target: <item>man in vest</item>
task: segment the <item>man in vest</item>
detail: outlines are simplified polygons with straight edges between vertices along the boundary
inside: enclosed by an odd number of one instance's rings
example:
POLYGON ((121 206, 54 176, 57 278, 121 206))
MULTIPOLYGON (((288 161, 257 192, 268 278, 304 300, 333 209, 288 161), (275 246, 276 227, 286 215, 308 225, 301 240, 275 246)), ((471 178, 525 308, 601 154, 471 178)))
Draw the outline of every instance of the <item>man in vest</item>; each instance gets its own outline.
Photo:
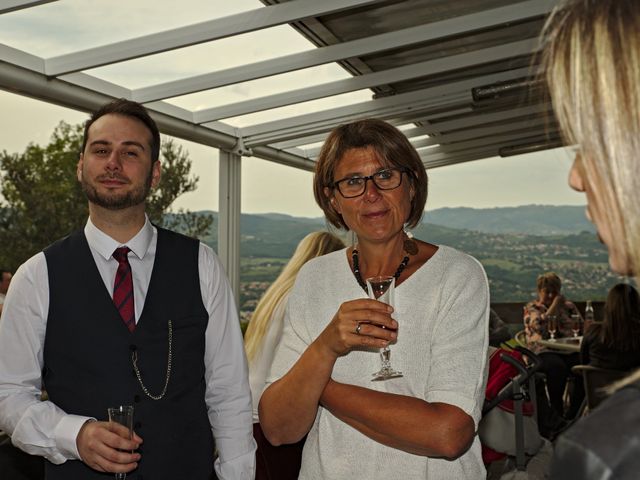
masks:
POLYGON ((122 99, 103 106, 87 121, 76 175, 89 201, 89 218, 84 229, 58 241, 28 260, 16 273, 5 305, 0 330, 0 428, 11 435, 13 444, 29 453, 46 457, 46 479, 84 479, 113 478, 113 473, 131 472, 126 478, 210 480, 215 473, 219 479, 254 479, 255 445, 252 435, 252 411, 242 339, 232 294, 220 263, 211 249, 195 240, 152 225, 145 213, 145 199, 160 180, 160 138, 157 126, 140 104, 122 99), (122 405, 134 405, 134 437, 106 421, 108 408, 122 405), (49 400, 39 399, 43 383, 49 400))

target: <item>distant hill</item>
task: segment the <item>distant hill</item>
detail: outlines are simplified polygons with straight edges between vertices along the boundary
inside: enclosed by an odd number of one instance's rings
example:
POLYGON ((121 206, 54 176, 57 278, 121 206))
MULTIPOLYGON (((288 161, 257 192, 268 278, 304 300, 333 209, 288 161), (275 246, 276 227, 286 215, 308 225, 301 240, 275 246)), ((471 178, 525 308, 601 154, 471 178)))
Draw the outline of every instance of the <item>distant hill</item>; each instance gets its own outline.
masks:
MULTIPOLYGON (((327 230, 324 218, 293 217, 285 214, 273 213, 266 214, 241 214, 240 224, 241 236, 241 255, 249 257, 264 257, 289 258, 292 254, 300 240, 309 233, 318 230, 327 230)), ((203 211, 198 213, 213 215, 214 219, 212 230, 202 240, 217 251, 217 229, 219 224, 218 213, 213 211, 203 211)))
MULTIPOLYGON (((489 278, 492 301, 497 302, 527 301, 535 296, 535 280, 538 274, 547 271, 556 271, 563 280, 563 292, 572 300, 602 299, 613 284, 623 280, 609 271, 607 250, 598 240, 590 223, 585 220, 583 207, 529 205, 520 207, 487 209, 449 208, 429 212, 422 223, 413 232, 417 238, 437 244, 445 244, 471 254, 483 264, 489 278)), ((261 294, 275 278, 294 250, 300 239, 312 231, 327 229, 324 218, 306 218, 273 213, 269 214, 241 214, 241 311, 245 317, 251 312, 261 294)), ((214 216, 213 227, 203 241, 217 250, 218 213, 206 211, 214 216)))
POLYGON ((526 205, 526 206, 479 209, 465 207, 453 208, 442 208, 427 212, 423 218, 423 222, 454 228, 471 230, 489 233, 522 233, 536 235, 576 234, 584 231, 595 232, 595 227, 585 218, 585 207, 579 206, 564 206, 526 205))
MULTIPOLYGON (((423 219, 423 223, 415 229, 416 236, 434 242, 457 246, 462 236, 461 230, 491 234, 500 234, 553 237, 570 235, 563 241, 572 242, 576 239, 572 236, 585 232, 596 233, 593 225, 586 219, 584 206, 557 206, 527 205, 527 206, 480 209, 463 207, 457 208, 443 208, 427 212, 423 219)), ((299 241, 307 234, 316 230, 327 229, 327 223, 324 218, 296 217, 279 213, 241 214, 241 252, 242 256, 289 258, 299 241)), ((213 228, 202 240, 217 250, 218 212, 202 211, 214 216, 213 228)), ((587 237, 597 242, 591 234, 587 237)))

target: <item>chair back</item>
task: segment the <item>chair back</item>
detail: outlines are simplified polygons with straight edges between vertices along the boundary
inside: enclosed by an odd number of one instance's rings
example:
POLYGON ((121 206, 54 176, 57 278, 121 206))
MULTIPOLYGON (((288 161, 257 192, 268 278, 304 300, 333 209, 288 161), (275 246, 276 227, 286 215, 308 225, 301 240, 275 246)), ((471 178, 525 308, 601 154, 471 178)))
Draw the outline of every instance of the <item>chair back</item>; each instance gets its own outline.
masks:
POLYGON ((527 347, 526 333, 525 330, 519 330, 514 336, 514 338, 517 344, 522 347, 527 347))
POLYGON ((610 395, 605 391, 605 387, 629 375, 629 372, 625 371, 605 369, 589 365, 577 365, 572 368, 572 372, 576 374, 581 374, 583 378, 587 405, 588 410, 590 411, 597 407, 597 406, 610 395))

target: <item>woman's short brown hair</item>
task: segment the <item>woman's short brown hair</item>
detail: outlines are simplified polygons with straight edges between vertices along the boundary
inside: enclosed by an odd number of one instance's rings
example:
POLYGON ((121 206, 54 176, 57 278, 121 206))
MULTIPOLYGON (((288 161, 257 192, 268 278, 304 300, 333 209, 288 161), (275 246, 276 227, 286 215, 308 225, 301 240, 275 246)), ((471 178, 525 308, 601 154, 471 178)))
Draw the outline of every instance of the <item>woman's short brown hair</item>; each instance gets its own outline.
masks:
POLYGON ((561 279, 556 273, 552 272, 549 272, 542 274, 537 277, 537 290, 540 291, 544 290, 553 289, 559 293, 561 289, 561 279))
POLYGON ((340 125, 331 132, 323 145, 318 158, 314 175, 314 194, 316 201, 330 223, 338 228, 348 228, 340 214, 333 207, 329 197, 325 193, 325 187, 333 189, 334 175, 337 164, 348 149, 371 147, 385 166, 405 168, 410 171, 406 175, 411 184, 415 193, 411 202, 411 211, 405 222, 410 228, 417 226, 422 216, 426 202, 428 190, 428 178, 423 164, 417 152, 403 133, 393 126, 381 120, 375 119, 365 119, 346 124, 340 125))

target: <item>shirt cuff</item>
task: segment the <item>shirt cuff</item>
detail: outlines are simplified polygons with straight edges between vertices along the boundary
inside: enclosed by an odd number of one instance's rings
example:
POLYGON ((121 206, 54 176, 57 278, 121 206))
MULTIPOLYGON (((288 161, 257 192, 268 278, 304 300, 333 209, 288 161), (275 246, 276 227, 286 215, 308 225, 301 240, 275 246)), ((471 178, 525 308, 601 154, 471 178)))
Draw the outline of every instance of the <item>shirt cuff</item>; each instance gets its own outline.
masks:
POLYGON ((69 460, 81 460, 77 447, 77 437, 80 430, 86 422, 95 419, 88 417, 73 415, 67 415, 60 420, 54 431, 54 435, 57 449, 69 460))
POLYGON ((255 476, 255 453, 256 447, 255 440, 252 439, 253 444, 253 448, 247 453, 226 461, 222 463, 219 457, 215 460, 214 469, 219 480, 253 480, 255 476))

